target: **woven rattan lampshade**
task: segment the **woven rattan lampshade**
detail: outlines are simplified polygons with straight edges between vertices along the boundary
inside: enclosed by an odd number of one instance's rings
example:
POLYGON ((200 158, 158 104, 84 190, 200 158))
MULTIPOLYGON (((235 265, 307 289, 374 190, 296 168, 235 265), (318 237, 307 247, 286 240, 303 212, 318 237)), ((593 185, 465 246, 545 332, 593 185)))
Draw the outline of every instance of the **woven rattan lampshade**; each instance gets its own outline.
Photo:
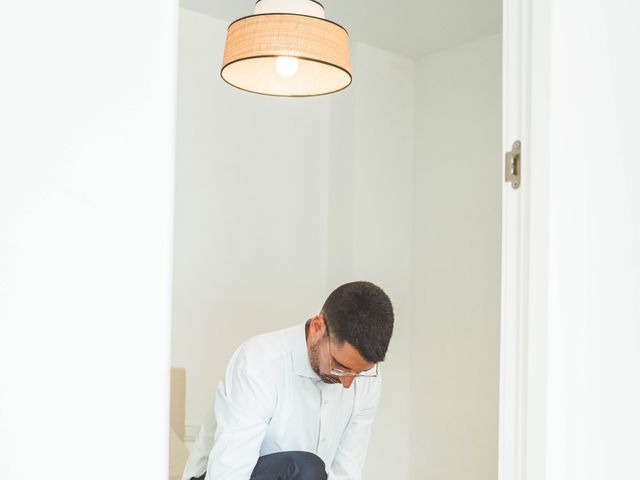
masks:
POLYGON ((349 49, 349 40, 347 31, 339 25, 318 16, 300 13, 300 5, 309 4, 317 11, 319 3, 306 0, 262 0, 255 6, 258 13, 235 21, 229 26, 225 48, 221 76, 227 83, 244 90, 268 95, 287 96, 311 96, 332 93, 346 88, 352 81, 349 49), (286 12, 273 12, 274 3, 279 9, 287 8, 286 12))

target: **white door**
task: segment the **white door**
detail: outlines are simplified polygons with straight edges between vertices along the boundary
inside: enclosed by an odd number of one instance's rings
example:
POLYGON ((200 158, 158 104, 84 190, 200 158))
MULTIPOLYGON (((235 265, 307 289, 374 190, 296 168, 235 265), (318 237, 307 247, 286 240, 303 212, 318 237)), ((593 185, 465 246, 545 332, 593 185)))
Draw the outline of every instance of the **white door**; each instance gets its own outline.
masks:
POLYGON ((505 152, 514 140, 522 140, 522 182, 518 191, 505 184, 504 205, 500 479, 579 479, 640 478, 640 464, 637 459, 640 406, 640 191, 635 184, 640 172, 640 155, 632 146, 640 131, 637 113, 640 109, 640 57, 638 50, 640 43, 640 3, 629 0, 504 0, 505 22, 504 142, 505 152))
POLYGON ((177 2, 162 0, 92 2, 73 0, 2 2, 0 14, 0 478, 17 480, 31 478, 156 479, 167 478, 171 258, 174 154, 177 2))

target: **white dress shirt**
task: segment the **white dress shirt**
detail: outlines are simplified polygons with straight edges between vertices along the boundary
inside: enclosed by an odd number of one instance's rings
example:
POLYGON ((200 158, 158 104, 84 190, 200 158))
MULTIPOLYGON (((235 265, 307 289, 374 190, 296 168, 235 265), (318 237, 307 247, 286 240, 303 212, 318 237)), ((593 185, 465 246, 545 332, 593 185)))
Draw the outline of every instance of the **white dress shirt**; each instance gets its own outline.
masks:
POLYGON ((329 480, 360 480, 374 416, 380 398, 381 376, 369 378, 356 378, 348 390, 340 384, 325 384, 311 368, 307 351, 305 323, 291 328, 253 337, 239 347, 230 360, 223 379, 217 389, 215 401, 215 421, 212 412, 207 418, 194 445, 185 469, 183 480, 200 476, 207 470, 206 480, 249 480, 259 456, 286 451, 305 451, 315 453, 325 462, 329 480))

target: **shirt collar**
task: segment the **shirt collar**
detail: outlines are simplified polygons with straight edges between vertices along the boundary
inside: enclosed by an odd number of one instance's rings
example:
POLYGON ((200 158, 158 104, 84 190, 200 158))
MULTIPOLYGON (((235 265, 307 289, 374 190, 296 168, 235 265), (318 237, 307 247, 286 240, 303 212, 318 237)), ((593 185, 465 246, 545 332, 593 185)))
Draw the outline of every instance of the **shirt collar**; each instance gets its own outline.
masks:
POLYGON ((308 354, 306 338, 306 331, 305 327, 306 323, 302 323, 301 325, 293 329, 293 336, 291 340, 293 365, 296 373, 300 376, 308 377, 319 380, 318 376, 311 367, 308 354))

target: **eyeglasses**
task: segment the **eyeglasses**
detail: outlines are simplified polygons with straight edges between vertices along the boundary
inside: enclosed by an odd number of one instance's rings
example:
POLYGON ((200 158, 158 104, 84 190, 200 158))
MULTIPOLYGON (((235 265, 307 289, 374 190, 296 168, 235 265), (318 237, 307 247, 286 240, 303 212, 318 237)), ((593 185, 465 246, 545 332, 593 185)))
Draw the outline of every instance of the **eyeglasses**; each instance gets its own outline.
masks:
POLYGON ((358 377, 378 377, 378 365, 376 362, 375 366, 368 370, 360 373, 358 373, 352 370, 338 368, 334 368, 332 364, 333 356, 331 350, 331 338, 328 326, 325 320, 325 326, 327 330, 329 347, 330 375, 337 377, 349 377, 353 378, 358 377))

